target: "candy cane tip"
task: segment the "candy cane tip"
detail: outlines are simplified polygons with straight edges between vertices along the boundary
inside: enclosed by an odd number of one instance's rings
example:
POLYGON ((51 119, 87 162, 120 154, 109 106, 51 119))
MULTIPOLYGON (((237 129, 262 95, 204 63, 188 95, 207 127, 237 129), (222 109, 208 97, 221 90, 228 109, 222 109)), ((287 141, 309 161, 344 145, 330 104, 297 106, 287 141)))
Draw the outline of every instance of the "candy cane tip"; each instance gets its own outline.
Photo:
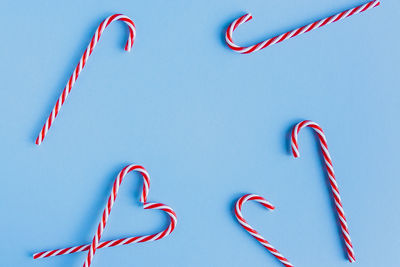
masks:
POLYGON ((35 142, 35 144, 39 146, 41 143, 42 142, 38 139, 40 138, 38 137, 35 142))
POLYGON ((253 19, 253 17, 251 13, 250 12, 246 14, 245 17, 246 17, 245 21, 242 21, 244 22, 242 23, 247 22, 253 19))
POLYGON ((300 155, 298 153, 294 152, 292 153, 294 158, 300 158, 300 155))
POLYGON ((299 154, 298 150, 296 150, 292 148, 292 153, 294 158, 300 158, 300 154, 299 154))
POLYGON ((39 256, 43 253, 34 253, 32 256, 33 259, 37 259, 41 257, 39 256))

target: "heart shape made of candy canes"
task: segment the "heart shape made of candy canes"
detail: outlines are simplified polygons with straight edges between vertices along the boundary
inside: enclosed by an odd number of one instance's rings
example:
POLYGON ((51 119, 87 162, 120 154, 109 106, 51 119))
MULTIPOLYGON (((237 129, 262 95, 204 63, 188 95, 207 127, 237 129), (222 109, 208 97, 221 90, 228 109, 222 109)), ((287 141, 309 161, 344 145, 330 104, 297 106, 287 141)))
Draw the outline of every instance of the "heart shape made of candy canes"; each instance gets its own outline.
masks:
POLYGON ((263 206, 270 210, 274 210, 275 208, 274 206, 261 196, 253 194, 246 194, 237 200, 234 212, 236 217, 238 221, 245 230, 249 233, 258 241, 270 252, 286 267, 293 267, 293 265, 281 254, 265 239, 251 226, 247 222, 244 218, 241 211, 242 205, 246 202, 251 200, 255 201, 259 203, 263 206))
POLYGON ((177 217, 175 212, 168 206, 164 204, 147 202, 147 198, 150 186, 150 180, 149 175, 145 168, 139 165, 128 165, 122 169, 115 180, 111 193, 94 237, 91 244, 77 246, 61 249, 45 251, 33 254, 34 259, 42 258, 79 252, 89 250, 88 255, 83 266, 88 267, 91 265, 96 250, 100 248, 111 247, 121 245, 125 245, 133 243, 139 243, 153 241, 161 239, 167 236, 175 229, 177 222, 177 217), (162 210, 169 216, 170 222, 167 228, 160 232, 154 234, 141 236, 130 237, 116 240, 112 240, 100 242, 100 239, 104 229, 112 207, 115 201, 120 186, 124 177, 131 171, 137 171, 143 176, 143 187, 140 202, 143 203, 143 209, 149 209, 162 210))

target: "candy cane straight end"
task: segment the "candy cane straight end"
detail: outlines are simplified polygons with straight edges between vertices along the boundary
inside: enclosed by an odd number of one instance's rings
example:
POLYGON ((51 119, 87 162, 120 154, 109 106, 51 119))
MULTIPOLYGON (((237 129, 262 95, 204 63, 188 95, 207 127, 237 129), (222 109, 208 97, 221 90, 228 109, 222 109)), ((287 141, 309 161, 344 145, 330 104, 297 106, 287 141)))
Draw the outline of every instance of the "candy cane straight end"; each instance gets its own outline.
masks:
POLYGON ((354 263, 356 260, 353 256, 353 258, 349 256, 349 261, 350 263, 354 263))
POLYGON ((36 145, 40 145, 41 143, 39 138, 38 136, 35 142, 36 145))
POLYGON ((39 134, 35 141, 35 144, 39 146, 42 142, 43 140, 43 133, 42 135, 43 129, 39 134))

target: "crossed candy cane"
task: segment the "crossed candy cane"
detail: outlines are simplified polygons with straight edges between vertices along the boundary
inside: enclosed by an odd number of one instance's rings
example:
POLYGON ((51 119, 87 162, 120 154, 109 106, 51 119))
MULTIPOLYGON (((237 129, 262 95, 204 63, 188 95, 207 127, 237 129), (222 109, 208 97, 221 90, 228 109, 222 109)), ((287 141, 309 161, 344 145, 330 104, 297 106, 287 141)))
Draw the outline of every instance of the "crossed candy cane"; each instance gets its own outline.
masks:
POLYGON ((88 254, 83 266, 85 267, 89 267, 97 249, 101 248, 110 247, 135 243, 139 243, 158 240, 168 236, 175 228, 177 221, 176 213, 168 206, 164 204, 147 202, 147 198, 150 185, 150 180, 148 172, 141 165, 128 165, 120 171, 113 185, 113 187, 96 232, 91 244, 83 245, 61 249, 40 252, 33 255, 34 259, 49 257, 53 256, 69 254, 89 250, 88 254), (100 242, 101 236, 106 225, 110 213, 117 196, 118 191, 124 177, 131 171, 136 171, 142 174, 143 180, 143 188, 140 200, 144 209, 153 209, 165 211, 169 217, 170 222, 167 228, 160 232, 155 234, 140 236, 126 238, 115 240, 100 242))

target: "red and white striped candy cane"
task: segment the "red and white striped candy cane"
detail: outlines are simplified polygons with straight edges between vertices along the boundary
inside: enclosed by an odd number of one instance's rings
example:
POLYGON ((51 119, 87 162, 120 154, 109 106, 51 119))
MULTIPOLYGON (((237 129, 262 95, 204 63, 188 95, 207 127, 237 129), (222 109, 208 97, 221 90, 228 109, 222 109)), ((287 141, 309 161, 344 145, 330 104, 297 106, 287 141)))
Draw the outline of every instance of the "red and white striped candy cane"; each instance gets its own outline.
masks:
POLYGON ((89 57, 92 53, 94 48, 98 42, 100 38, 106 27, 114 21, 118 21, 119 20, 125 22, 129 29, 129 36, 125 46, 125 50, 129 52, 133 45, 136 33, 135 26, 134 22, 128 17, 124 15, 120 14, 115 14, 105 19, 98 27, 88 46, 82 56, 79 62, 67 83, 62 93, 58 99, 53 109, 41 130, 36 140, 36 144, 40 145, 44 139, 55 118, 56 118, 61 108, 68 96, 73 86, 86 63, 89 57))
POLYGON ((248 232, 258 241, 270 252, 286 267, 293 267, 293 265, 281 254, 266 240, 253 228, 250 226, 244 218, 241 211, 243 204, 248 201, 253 200, 259 203, 265 207, 270 210, 274 210, 275 208, 274 206, 261 196, 253 194, 247 194, 238 199, 235 206, 235 215, 238 221, 247 232, 248 232))
POLYGON ((309 120, 306 120, 299 123, 293 128, 291 138, 291 146, 294 158, 298 158, 300 156, 298 148, 298 135, 299 131, 303 128, 308 127, 312 128, 317 134, 320 144, 321 149, 330 183, 334 201, 345 245, 349 261, 351 262, 355 262, 355 257, 351 240, 341 200, 338 187, 333 168, 331 157, 328 150, 327 141, 324 133, 321 127, 316 123, 309 120))
POLYGON ((237 19, 231 23, 226 32, 225 39, 228 46, 233 50, 239 53, 246 54, 261 50, 269 46, 283 41, 301 34, 308 32, 312 30, 323 26, 343 19, 358 13, 363 12, 370 9, 380 5, 380 0, 373 0, 363 5, 350 9, 329 17, 309 24, 291 31, 287 32, 251 46, 243 47, 236 44, 233 40, 232 35, 234 30, 240 25, 252 19, 252 15, 249 13, 237 19))
POLYGON ((172 233, 177 223, 177 217, 174 211, 169 206, 159 203, 153 203, 147 202, 147 197, 150 185, 149 173, 141 165, 129 165, 124 168, 121 171, 118 175, 115 181, 105 209, 104 209, 102 217, 92 242, 91 244, 83 245, 61 249, 40 252, 33 255, 34 260, 35 259, 68 254, 89 250, 87 258, 83 266, 88 267, 90 266, 94 255, 97 249, 108 247, 153 241, 161 239, 172 233), (167 213, 170 219, 170 223, 166 229, 156 234, 147 235, 100 242, 100 239, 118 192, 120 186, 125 175, 132 171, 137 171, 142 174, 144 182, 143 184, 143 188, 140 200, 143 204, 144 209, 152 209, 161 210, 167 213))

